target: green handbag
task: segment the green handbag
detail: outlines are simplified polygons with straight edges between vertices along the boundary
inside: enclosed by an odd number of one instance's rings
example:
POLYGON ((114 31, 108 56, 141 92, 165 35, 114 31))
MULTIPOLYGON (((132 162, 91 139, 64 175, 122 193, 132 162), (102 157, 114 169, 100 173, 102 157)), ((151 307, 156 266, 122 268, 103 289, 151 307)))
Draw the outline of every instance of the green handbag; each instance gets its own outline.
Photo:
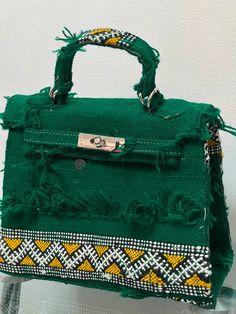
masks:
POLYGON ((155 86, 155 74, 159 59, 159 53, 140 38, 129 33, 108 28, 102 28, 73 34, 66 28, 63 32, 66 38, 56 38, 68 43, 58 51, 53 89, 45 88, 33 95, 15 95, 7 98, 6 109, 2 117, 2 127, 9 130, 6 152, 3 189, 3 199, 1 203, 2 219, 0 246, 0 270, 17 276, 59 281, 82 286, 118 291, 125 297, 142 298, 150 296, 163 297, 213 308, 224 280, 231 267, 233 259, 222 177, 222 153, 219 135, 219 128, 234 134, 235 129, 224 124, 219 110, 210 104, 189 102, 181 99, 165 99, 155 86), (122 49, 137 57, 142 66, 142 78, 134 87, 138 98, 80 98, 69 92, 72 87, 72 65, 75 54, 88 44, 104 46, 122 49))

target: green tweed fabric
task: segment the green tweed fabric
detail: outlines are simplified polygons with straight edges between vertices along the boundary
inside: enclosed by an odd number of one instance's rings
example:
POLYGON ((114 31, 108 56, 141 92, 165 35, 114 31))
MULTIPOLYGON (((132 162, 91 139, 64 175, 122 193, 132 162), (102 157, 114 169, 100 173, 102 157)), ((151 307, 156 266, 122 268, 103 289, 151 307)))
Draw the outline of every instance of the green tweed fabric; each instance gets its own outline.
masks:
POLYGON ((0 270, 18 276, 58 281, 91 287, 117 291, 123 296, 138 298, 157 296, 195 303, 205 307, 214 308, 220 289, 233 261, 233 257, 222 178, 222 157, 219 139, 213 138, 220 128, 224 128, 219 110, 210 104, 189 102, 181 99, 166 99, 158 92, 153 99, 153 105, 157 109, 149 113, 137 98, 78 98, 71 94, 57 98, 56 104, 49 95, 49 87, 33 95, 15 95, 8 98, 2 127, 9 130, 5 163, 2 208, 2 224, 0 248, 0 270), (124 144, 117 153, 78 147, 78 136, 83 133, 126 139, 124 144), (79 260, 79 247, 86 247, 86 254, 95 247, 99 256, 95 264, 94 252, 84 261, 79 260), (52 260, 44 254, 56 243, 60 243, 59 255, 52 260), (112 248, 112 263, 106 266, 105 271, 97 271, 105 261, 101 259, 112 248), (130 280, 135 268, 135 279, 130 280))

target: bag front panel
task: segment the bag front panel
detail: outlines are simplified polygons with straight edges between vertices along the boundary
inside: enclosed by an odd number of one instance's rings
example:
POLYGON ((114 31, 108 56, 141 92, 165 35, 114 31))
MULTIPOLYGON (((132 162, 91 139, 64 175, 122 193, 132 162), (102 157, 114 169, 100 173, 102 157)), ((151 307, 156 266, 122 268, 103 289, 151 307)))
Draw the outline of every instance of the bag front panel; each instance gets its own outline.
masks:
MULTIPOLYGON (((95 160, 87 158, 80 159, 79 149, 75 157, 70 157, 49 153, 56 146, 24 144, 22 132, 11 130, 9 135, 4 183, 4 195, 8 200, 10 211, 3 214, 3 226, 7 220, 7 216, 13 214, 12 207, 16 207, 16 213, 26 213, 28 218, 34 217, 36 230, 45 229, 43 221, 46 215, 50 222, 54 219, 59 221, 63 217, 98 218, 121 220, 129 224, 143 225, 148 228, 158 222, 175 223, 182 225, 205 225, 206 214, 204 208, 208 206, 207 191, 209 184, 208 168, 205 162, 205 152, 201 143, 185 145, 181 156, 174 166, 163 164, 163 160, 155 165, 137 162, 107 161, 95 160), (35 216, 42 217, 42 221, 38 222, 35 216), (10 145, 11 141, 14 141, 14 145, 10 145), (189 167, 189 160, 193 167, 189 167)), ((57 224, 58 230, 78 232, 73 227, 73 224, 57 224)), ((14 223, 20 228, 24 221, 15 219, 14 223)), ((203 233, 203 245, 208 244, 203 233)), ((154 234, 150 231, 150 236, 154 234)))
POLYGON ((205 158, 205 153, 202 144, 189 144, 184 147, 177 163, 173 165, 155 164, 145 164, 140 162, 100 161, 83 157, 85 162, 82 169, 77 169, 76 160, 80 159, 81 155, 67 157, 62 154, 49 154, 50 148, 55 148, 54 143, 52 146, 26 142, 23 132, 18 130, 10 130, 7 147, 4 192, 5 196, 15 195, 15 199, 3 213, 1 246, 5 252, 2 256, 1 270, 43 279, 67 280, 73 283, 108 289, 114 289, 138 297, 145 297, 145 293, 182 298, 188 296, 194 302, 209 303, 208 297, 211 292, 210 276, 211 268, 208 245, 207 230, 204 220, 204 210, 200 207, 199 212, 193 213, 192 220, 177 211, 178 204, 191 204, 185 209, 190 211, 198 203, 193 199, 204 200, 206 189, 201 183, 208 180, 206 169, 202 168, 192 185, 193 175, 190 167, 186 167, 190 158, 200 170, 205 158), (68 202, 74 200, 78 193, 87 194, 86 211, 73 211, 74 207, 69 207, 68 202), (159 208, 159 212, 153 213, 153 200, 169 207, 170 213, 166 208, 159 208), (121 207, 128 203, 133 204, 133 212, 121 207), (156 194, 160 198, 149 201, 146 196, 156 194), (103 191, 106 198, 99 199, 99 191, 103 191), (105 203, 112 196, 116 202, 105 203), (184 199, 190 192, 194 197, 184 199), (46 204, 45 209, 37 207, 41 204, 46 204), (63 204, 56 209, 56 201, 63 204), (63 195, 59 195, 60 191, 64 191, 63 195), (168 193, 164 191, 163 186, 167 189, 168 193), (209 265, 203 269, 203 265, 209 265), (183 273, 187 267, 188 271, 183 273))
MULTIPOLYGON (((172 133, 163 134, 161 139, 139 137, 138 145, 136 136, 150 133, 138 131, 134 127, 118 132, 119 137, 127 132, 137 145, 119 155, 77 148, 77 138, 80 131, 98 132, 101 125, 101 120, 96 128, 83 128, 81 122, 76 130, 74 125, 70 130, 64 129, 69 117, 54 126, 55 116, 50 122, 47 110, 42 109, 35 115, 30 114, 30 122, 37 122, 37 128, 30 124, 24 129, 18 125, 10 130, 7 147, 4 183, 4 195, 6 200, 3 207, 1 247, 5 253, 2 257, 1 270, 15 274, 58 280, 107 289, 113 289, 138 297, 142 297, 153 294, 188 300, 210 306, 215 302, 211 297, 212 286, 211 279, 212 266, 210 261, 209 238, 209 222, 211 218, 207 209, 209 205, 210 176, 204 141, 198 137, 194 137, 196 130, 192 130, 193 134, 188 138, 189 125, 183 133, 176 134, 174 123, 172 133)), ((104 129, 101 135, 110 135, 115 134, 104 129)), ((160 123, 159 134, 164 126, 160 123)), ((10 123, 18 123, 14 118, 10 123)), ((60 112, 59 108, 51 114, 60 112)), ((173 109, 172 115, 177 115, 173 109)))

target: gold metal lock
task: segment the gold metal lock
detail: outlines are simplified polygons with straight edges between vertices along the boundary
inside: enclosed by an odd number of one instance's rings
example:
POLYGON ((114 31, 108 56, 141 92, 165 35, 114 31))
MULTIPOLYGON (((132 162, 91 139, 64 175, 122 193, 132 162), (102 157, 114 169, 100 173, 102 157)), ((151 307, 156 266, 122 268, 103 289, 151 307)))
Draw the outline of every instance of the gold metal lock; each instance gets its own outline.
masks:
POLYGON ((125 139, 123 138, 116 137, 104 136, 100 135, 83 133, 79 133, 78 141, 78 145, 77 146, 81 148, 94 149, 110 152, 120 152, 125 143, 125 139))

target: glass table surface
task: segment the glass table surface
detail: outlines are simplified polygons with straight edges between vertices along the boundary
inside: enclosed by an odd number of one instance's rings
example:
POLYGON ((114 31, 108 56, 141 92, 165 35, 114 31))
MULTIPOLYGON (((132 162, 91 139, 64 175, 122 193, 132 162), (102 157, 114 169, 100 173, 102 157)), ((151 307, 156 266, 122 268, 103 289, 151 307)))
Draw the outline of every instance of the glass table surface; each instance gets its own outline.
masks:
POLYGON ((77 313, 82 314, 151 314, 158 313, 162 314, 169 313, 167 314, 210 313, 236 313, 236 290, 224 286, 218 299, 217 305, 215 310, 206 310, 190 304, 164 299, 152 297, 140 300, 136 300, 128 298, 121 298, 118 293, 89 288, 85 288, 56 282, 41 280, 32 280, 9 276, 0 273, 1 311, 2 314, 71 314, 77 313))

